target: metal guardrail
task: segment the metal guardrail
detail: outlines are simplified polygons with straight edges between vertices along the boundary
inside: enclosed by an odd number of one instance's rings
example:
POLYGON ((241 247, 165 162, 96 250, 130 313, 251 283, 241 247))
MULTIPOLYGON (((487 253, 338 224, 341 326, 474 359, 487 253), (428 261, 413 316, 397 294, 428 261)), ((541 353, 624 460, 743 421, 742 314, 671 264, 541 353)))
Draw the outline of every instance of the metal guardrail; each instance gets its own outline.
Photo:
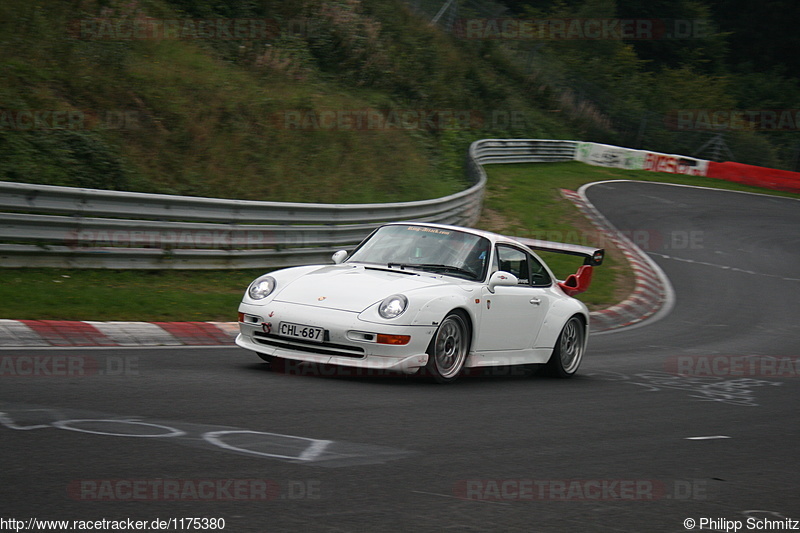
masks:
POLYGON ((401 219, 471 226, 479 219, 486 182, 485 164, 568 161, 574 159, 577 141, 485 139, 473 143, 467 152, 466 173, 472 184, 468 189, 442 198, 411 202, 376 204, 326 204, 244 201, 63 187, 0 181, 0 266, 8 267, 110 268, 127 269, 210 269, 269 268, 328 261, 335 250, 352 248, 382 223, 401 219))

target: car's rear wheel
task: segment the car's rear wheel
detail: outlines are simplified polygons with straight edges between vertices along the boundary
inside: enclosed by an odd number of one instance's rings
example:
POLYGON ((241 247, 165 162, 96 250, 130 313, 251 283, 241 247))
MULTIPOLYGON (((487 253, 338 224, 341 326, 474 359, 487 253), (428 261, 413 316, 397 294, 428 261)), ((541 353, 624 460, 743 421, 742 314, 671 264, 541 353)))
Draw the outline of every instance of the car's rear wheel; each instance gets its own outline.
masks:
POLYGON ((564 326, 557 341, 552 354, 546 366, 547 373, 552 376, 562 378, 573 377, 581 363, 585 347, 585 343, 586 329, 583 320, 577 316, 572 316, 564 326))
POLYGON ((426 368, 428 374, 440 383, 451 383, 457 379, 463 371, 469 350, 470 330, 467 320, 461 313, 454 311, 447 315, 440 325, 435 333, 427 351, 429 358, 426 368))

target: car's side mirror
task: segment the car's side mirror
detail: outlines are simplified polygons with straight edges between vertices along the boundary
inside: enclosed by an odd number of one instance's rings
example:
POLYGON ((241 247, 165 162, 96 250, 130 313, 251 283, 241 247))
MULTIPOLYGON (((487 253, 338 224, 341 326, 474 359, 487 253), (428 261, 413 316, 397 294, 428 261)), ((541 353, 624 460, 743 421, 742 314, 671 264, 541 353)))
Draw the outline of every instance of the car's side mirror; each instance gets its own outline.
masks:
POLYGON ((332 255, 332 259, 335 264, 339 264, 343 262, 346 257, 348 256, 348 252, 345 250, 339 250, 332 255))
POLYGON ((517 277, 510 273, 505 271, 495 271, 491 276, 489 280, 488 286, 488 290, 494 294, 495 287, 500 286, 514 286, 518 285, 519 281, 517 277))

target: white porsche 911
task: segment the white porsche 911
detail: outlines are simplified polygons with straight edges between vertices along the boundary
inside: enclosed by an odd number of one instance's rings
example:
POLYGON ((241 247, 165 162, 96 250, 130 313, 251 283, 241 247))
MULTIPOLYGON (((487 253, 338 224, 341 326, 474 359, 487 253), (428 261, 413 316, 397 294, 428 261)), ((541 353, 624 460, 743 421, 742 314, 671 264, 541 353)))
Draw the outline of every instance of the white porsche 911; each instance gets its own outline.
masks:
POLYGON ((389 223, 375 230, 350 254, 343 250, 333 254, 333 264, 285 268, 257 278, 248 288, 238 311, 240 331, 235 344, 253 351, 268 362, 275 358, 411 374, 423 371, 442 383, 453 382, 467 368, 512 365, 544 365, 551 375, 569 378, 577 372, 586 348, 589 319, 588 309, 573 296, 588 289, 593 267, 602 263, 603 249, 526 239, 515 239, 469 228, 423 223, 389 223), (533 249, 561 252, 585 257, 583 266, 564 281, 558 281, 533 249))

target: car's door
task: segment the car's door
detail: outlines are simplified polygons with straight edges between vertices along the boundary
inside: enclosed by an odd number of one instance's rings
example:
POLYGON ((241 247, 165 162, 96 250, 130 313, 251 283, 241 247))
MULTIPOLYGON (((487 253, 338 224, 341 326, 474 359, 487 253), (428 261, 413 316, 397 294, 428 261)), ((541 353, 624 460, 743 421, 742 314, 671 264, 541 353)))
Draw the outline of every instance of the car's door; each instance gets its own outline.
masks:
POLYGON ((481 321, 476 341, 475 351, 481 352, 522 350, 532 348, 551 304, 549 292, 546 288, 551 286, 552 281, 546 270, 539 261, 524 250, 510 245, 502 244, 496 246, 492 267, 492 272, 499 270, 509 272, 519 278, 519 284, 515 286, 497 286, 492 294, 485 286, 481 299, 484 307, 481 314, 481 321))

